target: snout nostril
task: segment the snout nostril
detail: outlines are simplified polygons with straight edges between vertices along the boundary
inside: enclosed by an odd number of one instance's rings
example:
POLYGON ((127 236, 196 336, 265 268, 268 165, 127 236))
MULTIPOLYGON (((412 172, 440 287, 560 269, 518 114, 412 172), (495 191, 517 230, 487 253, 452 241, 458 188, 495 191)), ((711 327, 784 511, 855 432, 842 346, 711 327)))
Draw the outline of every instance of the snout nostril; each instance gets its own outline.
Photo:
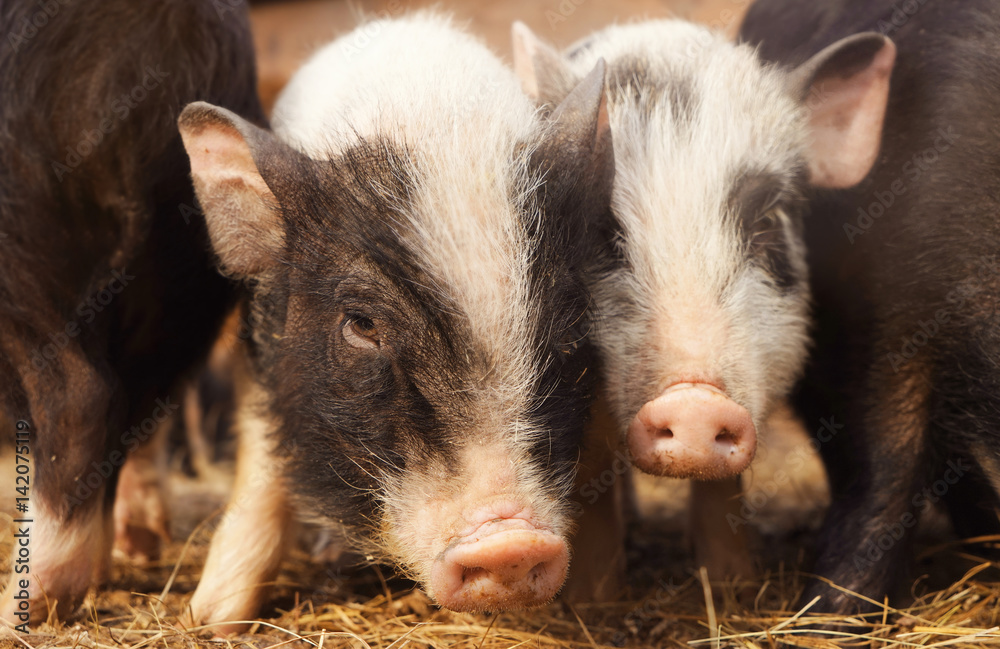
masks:
POLYGON ((712 385, 679 383, 669 387, 660 395, 644 403, 629 422, 626 439, 630 456, 635 467, 646 473, 682 478, 689 477, 712 480, 735 476, 747 468, 757 449, 757 432, 749 411, 712 385))
POLYGON ((486 569, 479 567, 468 567, 462 570, 462 582, 467 583, 473 581, 489 573, 486 569))
POLYGON ((716 442, 727 443, 734 446, 738 444, 739 439, 738 435, 735 434, 724 428, 715 438, 716 442))
POLYGON ((545 561, 537 565, 530 571, 528 579, 532 582, 536 582, 544 576, 545 566, 545 561))
POLYGON ((428 583, 429 592, 440 605, 458 611, 504 611, 540 605, 552 599, 565 581, 569 559, 569 549, 565 540, 554 533, 533 527, 528 520, 519 519, 502 519, 495 523, 489 521, 447 548, 435 559, 428 583))

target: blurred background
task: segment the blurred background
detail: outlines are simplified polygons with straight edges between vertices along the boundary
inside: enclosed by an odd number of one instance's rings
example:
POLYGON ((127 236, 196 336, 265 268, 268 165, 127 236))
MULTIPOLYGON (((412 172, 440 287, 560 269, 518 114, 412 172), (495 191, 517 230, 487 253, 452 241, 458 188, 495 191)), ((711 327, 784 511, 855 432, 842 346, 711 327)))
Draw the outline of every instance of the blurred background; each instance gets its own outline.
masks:
POLYGON ((262 2, 253 4, 251 15, 258 60, 261 98, 269 111, 277 95, 300 64, 315 50, 333 38, 349 31, 366 18, 396 16, 425 7, 435 7, 453 13, 458 20, 467 22, 473 31, 483 37, 491 48, 509 62, 511 58, 510 28, 514 20, 525 22, 538 36, 562 48, 593 31, 612 23, 648 18, 679 17, 705 23, 732 36, 736 33, 743 16, 753 0, 443 0, 297 0, 288 2, 262 2))

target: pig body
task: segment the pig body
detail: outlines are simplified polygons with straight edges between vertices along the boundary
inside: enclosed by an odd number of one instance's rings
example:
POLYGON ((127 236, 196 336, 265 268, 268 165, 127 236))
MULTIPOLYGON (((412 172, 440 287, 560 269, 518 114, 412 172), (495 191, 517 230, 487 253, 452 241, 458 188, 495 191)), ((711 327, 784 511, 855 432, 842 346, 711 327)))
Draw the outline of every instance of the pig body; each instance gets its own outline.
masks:
MULTIPOLYGON (((318 52, 295 76, 276 104, 273 134, 249 128, 207 105, 190 106, 181 122, 200 199, 206 207, 212 239, 226 272, 251 281, 250 321, 255 323, 249 391, 257 396, 241 405, 241 435, 253 430, 283 466, 265 481, 244 480, 245 495, 258 488, 296 500, 300 515, 344 528, 359 549, 394 563, 422 583, 440 604, 457 610, 499 610, 537 605, 555 596, 565 577, 569 555, 565 539, 571 528, 565 496, 571 486, 591 389, 591 353, 585 335, 589 300, 582 273, 588 214, 607 207, 611 148, 598 127, 603 84, 599 75, 582 84, 548 125, 539 120, 512 73, 477 41, 432 13, 381 22, 377 37, 358 51, 349 35, 318 52), (258 211, 230 215, 230 204, 264 206, 258 211), (239 177, 242 194, 221 180, 239 177), (261 245, 245 245, 246 232, 254 232, 261 245)), ((245 556, 247 544, 276 548, 284 538, 260 539, 288 509, 275 499, 266 525, 262 508, 239 508, 240 489, 217 536, 192 609, 197 620, 243 619, 254 613, 281 551, 239 572, 226 557, 245 556)))
MULTIPOLYGON (((811 86, 848 68, 858 88, 871 89, 871 79, 857 79, 857 71, 877 69, 883 85, 891 64, 891 46, 876 35, 829 50, 794 74, 763 64, 750 47, 733 44, 703 27, 681 21, 663 20, 606 28, 560 53, 535 38, 523 25, 515 25, 515 64, 528 92, 550 105, 599 57, 607 61, 609 113, 614 142, 616 168, 604 268, 595 275, 595 342, 601 352, 607 395, 633 464, 648 473, 701 480, 730 480, 729 487, 696 485, 692 495, 723 501, 714 520, 694 523, 709 537, 695 542, 700 549, 715 547, 714 557, 698 557, 717 575, 748 570, 731 541, 733 533, 725 522, 725 501, 734 506, 739 490, 738 474, 753 460, 759 432, 775 408, 788 396, 805 363, 808 337, 808 283, 801 232, 802 196, 811 184, 833 186, 856 183, 877 148, 868 138, 844 166, 826 165, 822 151, 843 157, 839 143, 813 137, 829 125, 834 112, 809 111, 803 103, 811 86)), ((858 106, 836 105, 841 123, 852 123, 858 106)), ((713 508, 695 502, 695 516, 713 508)), ((878 128, 878 114, 867 126, 878 128)))
POLYGON ((259 121, 261 116, 254 89, 254 64, 245 9, 235 4, 221 15, 210 3, 186 1, 139 5, 128 2, 60 3, 5 2, 0 8, 0 29, 6 36, 0 51, 0 291, 0 407, 9 418, 24 421, 30 444, 30 501, 21 513, 31 520, 30 574, 16 573, 0 599, 0 617, 24 630, 29 619, 47 619, 46 599, 68 613, 109 567, 112 505, 118 472, 128 452, 139 446, 175 409, 174 382, 208 346, 233 294, 232 286, 214 270, 204 222, 198 218, 183 149, 174 122, 185 103, 209 98, 259 121))
MULTIPOLYGON (((997 489, 1000 485, 998 397, 1000 345, 996 312, 1000 277, 997 272, 1000 144, 996 106, 1000 98, 1000 56, 991 44, 1000 32, 1000 11, 995 3, 975 0, 957 5, 847 1, 821 4, 762 0, 750 9, 740 35, 769 61, 792 67, 838 38, 871 28, 891 36, 899 49, 899 62, 894 72, 881 157, 869 176, 856 189, 812 195, 805 227, 816 307, 816 346, 797 400, 807 421, 829 420, 838 426, 816 440, 826 462, 833 499, 821 537, 815 573, 877 602, 892 594, 906 571, 910 547, 919 515, 939 502, 947 507, 959 535, 970 537, 997 533, 997 489)), ((804 593, 804 600, 824 596, 818 607, 839 613, 869 608, 866 603, 817 581, 804 593)))

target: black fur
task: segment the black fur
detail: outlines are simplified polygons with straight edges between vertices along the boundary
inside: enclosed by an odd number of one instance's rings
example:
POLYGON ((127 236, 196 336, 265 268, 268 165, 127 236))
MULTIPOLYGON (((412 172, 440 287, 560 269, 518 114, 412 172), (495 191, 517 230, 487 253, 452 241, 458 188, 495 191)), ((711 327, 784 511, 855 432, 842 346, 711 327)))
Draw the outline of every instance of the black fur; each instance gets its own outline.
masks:
POLYGON ((802 200, 800 193, 806 182, 801 177, 790 183, 772 174, 757 172, 744 172, 734 184, 728 200, 729 210, 737 216, 737 226, 745 243, 748 260, 762 267, 778 288, 787 292, 799 285, 800 277, 792 263, 789 239, 784 224, 776 212, 781 211, 786 215, 794 236, 800 236, 802 200))
MULTIPOLYGON (((15 0, 0 3, 0 159, 0 251, 0 407, 13 418, 29 420, 35 435, 33 497, 65 520, 102 515, 114 494, 117 469, 106 482, 107 502, 101 503, 79 488, 85 478, 116 451, 128 450, 138 439, 127 431, 154 413, 156 399, 169 399, 177 378, 205 352, 233 298, 233 287, 214 271, 204 222, 197 214, 186 158, 176 126, 176 117, 188 102, 205 98, 264 123, 256 96, 253 54, 245 8, 190 0, 137 3, 126 0, 41 3, 15 0), (45 9, 50 9, 46 23, 32 32, 23 26, 45 9)), ((84 593, 52 593, 64 608, 84 593)))
MULTIPOLYGON (((693 80, 682 76, 674 75, 664 75, 660 69, 651 70, 649 62, 633 56, 619 58, 609 68, 607 86, 610 94, 620 103, 621 98, 630 94, 638 101, 643 96, 652 102, 666 101, 670 103, 671 113, 678 129, 688 126, 692 121, 697 110, 698 95, 693 86, 693 80)), ((653 106, 647 106, 648 111, 653 106)))
MULTIPOLYGON (((819 440, 830 478, 833 500, 821 540, 816 573, 877 601, 892 593, 905 569, 914 526, 905 524, 905 534, 873 551, 894 524, 912 521, 931 505, 923 490, 948 475, 949 461, 973 466, 943 495, 959 534, 997 533, 997 496, 984 479, 1000 457, 1000 279, 995 262, 1000 246, 1000 116, 1000 54, 995 45, 1000 29, 1000 6, 987 0, 952 3, 851 0, 817 3, 800 0, 760 0, 751 7, 741 31, 742 39, 759 46, 763 58, 792 67, 838 39, 862 31, 883 31, 895 41, 898 51, 880 157, 867 179, 855 189, 813 196, 806 225, 817 325, 815 351, 798 399, 808 424, 832 417, 845 428, 831 439, 819 440), (880 196, 892 205, 873 208, 880 196), (918 8, 909 16, 899 7, 918 8)), ((804 593, 803 602, 823 594, 823 609, 840 612, 870 607, 817 581, 804 593)))

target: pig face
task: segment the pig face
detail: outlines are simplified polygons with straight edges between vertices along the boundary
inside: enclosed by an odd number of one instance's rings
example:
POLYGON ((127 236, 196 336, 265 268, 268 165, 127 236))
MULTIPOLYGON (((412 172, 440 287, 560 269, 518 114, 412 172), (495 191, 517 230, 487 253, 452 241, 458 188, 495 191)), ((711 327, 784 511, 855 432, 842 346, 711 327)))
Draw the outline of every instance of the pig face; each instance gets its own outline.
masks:
MULTIPOLYGON (((346 526, 360 549, 396 562, 444 606, 459 610, 498 610, 543 604, 555 595, 567 574, 570 522, 564 497, 571 484, 592 387, 594 354, 588 339, 590 297, 583 273, 588 225, 609 204, 611 149, 603 115, 603 67, 598 65, 546 124, 537 122, 528 100, 503 75, 496 85, 526 120, 515 129, 463 106, 461 120, 485 120, 478 143, 450 127, 429 137, 403 129, 387 133, 376 129, 309 157, 272 135, 212 106, 194 103, 181 118, 181 128, 216 251, 226 272, 244 279, 251 290, 257 379, 270 395, 267 405, 290 459, 290 480, 301 501, 301 510, 327 523, 346 526)), ((449 106, 442 106, 437 117, 448 120, 449 106)))
POLYGON ((616 173, 612 203, 614 233, 609 248, 613 269, 600 275, 592 287, 597 312, 595 334, 606 370, 608 394, 635 465, 648 473, 717 480, 743 471, 754 457, 758 432, 774 404, 786 396, 802 369, 807 352, 808 288, 801 232, 803 197, 811 186, 846 187, 861 181, 875 160, 894 52, 891 43, 879 35, 863 35, 842 41, 793 72, 762 66, 752 49, 727 42, 699 27, 676 20, 604 29, 561 55, 536 39, 522 24, 514 27, 517 67, 527 91, 546 104, 598 56, 608 60, 609 111, 615 142, 616 173))

